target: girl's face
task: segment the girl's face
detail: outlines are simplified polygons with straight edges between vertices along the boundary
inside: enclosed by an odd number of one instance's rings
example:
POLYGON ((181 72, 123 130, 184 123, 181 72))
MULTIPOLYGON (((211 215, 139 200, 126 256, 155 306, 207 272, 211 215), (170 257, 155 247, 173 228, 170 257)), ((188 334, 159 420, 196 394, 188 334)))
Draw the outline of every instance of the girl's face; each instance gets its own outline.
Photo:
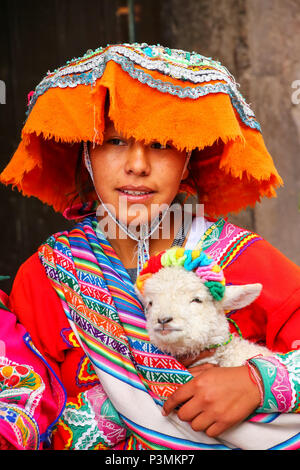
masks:
POLYGON ((177 193, 181 180, 187 177, 188 171, 184 170, 187 156, 185 151, 179 151, 170 145, 162 145, 156 141, 146 145, 131 138, 125 138, 116 131, 112 122, 108 121, 104 136, 103 144, 90 149, 90 154, 95 186, 98 193, 102 200, 110 209, 114 209, 114 215, 128 226, 131 222, 134 226, 146 222, 150 223, 159 212, 158 207, 165 204, 170 205, 177 193))

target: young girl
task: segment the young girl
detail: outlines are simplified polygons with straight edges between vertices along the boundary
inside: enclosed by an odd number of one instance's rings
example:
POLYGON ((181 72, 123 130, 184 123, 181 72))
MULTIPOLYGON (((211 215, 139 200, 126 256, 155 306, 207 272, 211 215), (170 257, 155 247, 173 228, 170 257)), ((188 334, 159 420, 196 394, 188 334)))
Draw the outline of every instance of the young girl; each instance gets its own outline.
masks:
MULTIPOLYGON (((18 149, 1 176, 1 181, 19 189, 24 195, 37 197, 76 222, 71 230, 52 234, 19 269, 9 299, 3 307, 3 316, 14 313, 30 339, 34 356, 28 358, 11 348, 3 360, 3 367, 10 365, 11 369, 2 370, 0 399, 7 410, 7 394, 16 414, 26 409, 39 439, 20 439, 20 424, 10 422, 8 412, 1 414, 0 429, 3 445, 19 448, 45 448, 50 435, 52 449, 208 449, 299 448, 299 376, 297 338, 300 321, 300 269, 257 235, 226 222, 221 216, 254 204, 265 196, 272 197, 281 180, 266 149, 255 116, 240 94, 234 79, 221 64, 198 54, 143 44, 123 44, 97 49, 47 75, 30 96, 28 114, 18 149), (275 353, 266 358, 252 358, 242 367, 224 368, 205 366, 188 369, 189 362, 181 363, 151 346, 146 332, 144 312, 134 290, 134 283, 148 257, 176 245, 191 251, 201 240, 202 246, 222 267, 228 284, 263 283, 263 293, 250 307, 228 313, 246 339, 266 344, 275 353), (44 404, 37 412, 28 408, 33 391, 27 383, 28 398, 23 407, 17 406, 20 381, 9 387, 7 379, 15 366, 27 364, 39 375, 44 391, 40 399, 47 403, 63 394, 65 400, 57 401, 56 415, 44 404)), ((32 436, 32 428, 22 421, 23 435, 32 436)), ((10 331, 9 335, 23 339, 23 332, 10 331)))

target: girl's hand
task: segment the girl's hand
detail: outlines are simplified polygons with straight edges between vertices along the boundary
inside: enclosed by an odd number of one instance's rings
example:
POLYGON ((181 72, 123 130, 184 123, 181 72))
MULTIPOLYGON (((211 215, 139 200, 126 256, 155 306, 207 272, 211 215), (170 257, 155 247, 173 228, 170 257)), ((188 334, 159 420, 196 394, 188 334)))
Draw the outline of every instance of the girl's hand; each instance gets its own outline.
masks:
POLYGON ((238 367, 205 367, 201 366, 189 369, 194 376, 192 380, 178 388, 174 393, 165 403, 163 407, 163 414, 166 416, 173 411, 180 405, 182 405, 177 414, 181 420, 189 422, 193 430, 198 431, 205 431, 208 436, 212 437, 216 437, 229 428, 245 420, 260 404, 260 393, 258 387, 250 378, 247 365, 238 367))

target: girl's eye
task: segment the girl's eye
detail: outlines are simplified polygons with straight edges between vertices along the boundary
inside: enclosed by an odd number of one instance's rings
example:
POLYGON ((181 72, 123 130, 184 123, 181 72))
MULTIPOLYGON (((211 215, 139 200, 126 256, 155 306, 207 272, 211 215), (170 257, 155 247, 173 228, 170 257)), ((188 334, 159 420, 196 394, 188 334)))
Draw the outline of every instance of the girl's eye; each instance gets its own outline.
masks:
POLYGON ((191 302, 200 303, 202 303, 202 300, 198 298, 194 298, 194 300, 193 298, 191 302))
POLYGON ((126 145, 125 142, 118 138, 112 138, 107 141, 110 144, 117 146, 126 145))
POLYGON ((158 149, 162 150, 171 148, 169 144, 164 145, 159 142, 154 142, 151 144, 151 148, 158 149))

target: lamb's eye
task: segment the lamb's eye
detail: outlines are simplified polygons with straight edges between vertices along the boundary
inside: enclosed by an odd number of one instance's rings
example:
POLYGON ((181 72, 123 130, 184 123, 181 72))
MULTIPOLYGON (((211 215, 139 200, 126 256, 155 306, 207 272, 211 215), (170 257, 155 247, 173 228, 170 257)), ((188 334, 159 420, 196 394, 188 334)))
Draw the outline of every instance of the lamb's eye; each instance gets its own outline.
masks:
POLYGON ((152 305, 152 301, 149 301, 146 306, 145 311, 147 312, 150 306, 151 308, 152 305))
POLYGON ((193 298, 191 302, 200 303, 202 303, 202 300, 198 298, 194 298, 194 300, 193 298))

